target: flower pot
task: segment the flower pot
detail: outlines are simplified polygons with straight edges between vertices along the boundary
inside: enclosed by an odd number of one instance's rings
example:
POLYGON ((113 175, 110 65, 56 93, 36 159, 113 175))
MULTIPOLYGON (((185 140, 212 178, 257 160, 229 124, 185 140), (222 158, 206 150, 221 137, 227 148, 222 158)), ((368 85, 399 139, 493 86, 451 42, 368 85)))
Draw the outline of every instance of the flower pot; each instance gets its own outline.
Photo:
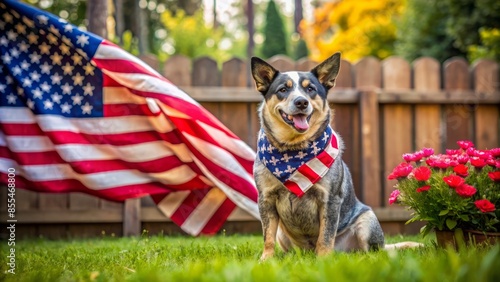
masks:
POLYGON ((487 244, 491 245, 495 244, 500 243, 500 232, 484 232, 476 230, 464 230, 464 236, 469 244, 487 244))
POLYGON ((436 230, 435 232, 438 246, 443 247, 450 246, 456 249, 461 245, 468 246, 472 246, 486 244, 491 245, 495 244, 500 243, 500 233, 490 232, 485 232, 474 230, 465 230, 457 229, 454 231, 444 231, 436 230))

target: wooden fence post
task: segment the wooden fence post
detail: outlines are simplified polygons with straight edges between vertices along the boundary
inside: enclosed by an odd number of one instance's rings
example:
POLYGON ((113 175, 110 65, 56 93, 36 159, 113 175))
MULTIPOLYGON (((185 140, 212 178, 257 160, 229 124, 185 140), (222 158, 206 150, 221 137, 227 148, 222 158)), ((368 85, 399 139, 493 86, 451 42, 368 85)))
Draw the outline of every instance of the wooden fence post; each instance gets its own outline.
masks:
MULTIPOLYGON (((499 146, 499 109, 498 105, 477 105, 475 113, 475 132, 476 140, 475 144, 478 149, 491 149, 499 146)), ((489 60, 479 60, 473 67, 474 88, 476 95, 480 94, 486 96, 499 95, 498 92, 500 80, 499 77, 499 66, 496 62, 489 60)))
POLYGON ((360 111, 361 133, 361 174, 362 200, 367 204, 373 207, 379 207, 382 205, 381 174, 380 144, 379 135, 379 122, 378 99, 376 89, 381 87, 382 78, 381 73, 381 65, 378 59, 371 57, 366 57, 355 64, 355 87, 361 91, 359 105, 360 111))
MULTIPOLYGON (((402 154, 411 152, 413 149, 413 143, 414 137, 412 133, 412 109, 411 105, 394 104, 386 104, 381 107, 382 116, 381 127, 382 141, 383 155, 381 159, 383 166, 382 180, 383 186, 383 205, 387 207, 386 200, 394 188, 392 186, 397 182, 390 180, 385 179, 395 166, 402 161, 402 154)), ((411 68, 408 62, 402 58, 398 57, 390 57, 383 61, 382 70, 383 88, 387 91, 410 90, 411 86, 411 68)))
POLYGON ((133 199, 129 199, 124 202, 123 215, 123 236, 139 236, 141 233, 141 203, 140 198, 135 198, 133 199))

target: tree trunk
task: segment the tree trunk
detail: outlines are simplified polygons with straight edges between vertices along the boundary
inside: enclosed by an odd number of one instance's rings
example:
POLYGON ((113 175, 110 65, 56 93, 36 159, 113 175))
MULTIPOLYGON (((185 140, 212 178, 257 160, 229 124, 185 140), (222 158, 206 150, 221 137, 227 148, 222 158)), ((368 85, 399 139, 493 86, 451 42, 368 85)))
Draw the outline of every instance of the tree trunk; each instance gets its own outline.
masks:
POLYGON ((141 54, 145 54, 149 52, 148 30, 147 17, 144 10, 140 8, 139 4, 140 0, 136 0, 134 4, 134 13, 136 21, 135 20, 136 25, 137 25, 135 29, 137 32, 137 36, 139 40, 139 53, 141 54))
MULTIPOLYGON (((247 16, 247 20, 248 36, 247 57, 248 61, 254 54, 254 44, 255 46, 254 39, 254 18, 253 1, 251 0, 247 0, 246 10, 247 16)), ((251 77, 250 72, 248 72, 247 77, 247 86, 251 86, 252 81, 251 77)))
POLYGON ((301 21, 303 18, 303 5, 302 0, 295 0, 295 10, 294 14, 295 32, 298 33, 299 33, 299 25, 301 21))
POLYGON ((122 38, 124 30, 125 30, 124 15, 123 7, 124 1, 122 0, 114 0, 115 16, 115 21, 116 25, 115 28, 116 36, 121 44, 122 38))
POLYGON ((107 29, 106 22, 108 14, 108 1, 98 0, 87 0, 86 16, 88 20, 88 24, 87 29, 91 32, 104 38, 108 37, 107 36, 107 29))

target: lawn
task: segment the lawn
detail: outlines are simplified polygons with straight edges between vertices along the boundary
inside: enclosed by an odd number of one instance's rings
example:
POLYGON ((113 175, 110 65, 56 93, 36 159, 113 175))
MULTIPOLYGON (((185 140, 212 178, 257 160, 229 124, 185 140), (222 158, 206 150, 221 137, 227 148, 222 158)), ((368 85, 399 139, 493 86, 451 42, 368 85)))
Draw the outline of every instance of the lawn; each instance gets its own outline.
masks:
POLYGON ((189 237, 145 236, 134 238, 112 238, 108 237, 96 239, 52 241, 43 239, 33 240, 19 240, 16 244, 16 274, 7 273, 7 243, 1 245, 2 252, 0 281, 239 281, 428 281, 500 281, 500 246, 481 248, 473 248, 457 251, 435 247, 432 235, 426 238, 414 237, 387 237, 388 242, 411 240, 424 242, 426 247, 413 250, 401 250, 389 253, 384 251, 365 253, 335 253, 325 257, 317 258, 314 254, 300 251, 284 254, 278 251, 276 257, 263 263, 258 262, 262 246, 262 237, 249 235, 241 236, 221 236, 194 238, 189 237))

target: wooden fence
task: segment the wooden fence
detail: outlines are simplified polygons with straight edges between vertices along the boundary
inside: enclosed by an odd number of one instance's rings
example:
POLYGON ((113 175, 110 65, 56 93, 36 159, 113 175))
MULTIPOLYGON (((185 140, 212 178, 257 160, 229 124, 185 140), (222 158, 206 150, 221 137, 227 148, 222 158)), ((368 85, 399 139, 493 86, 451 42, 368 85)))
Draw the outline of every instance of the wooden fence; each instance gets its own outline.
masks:
MULTIPOLYGON (((418 230, 419 224, 408 226, 403 224, 409 217, 409 213, 399 207, 387 206, 387 199, 395 183, 385 179, 393 167, 402 161, 401 154, 430 146, 440 153, 446 148, 457 148, 456 141, 464 139, 472 140, 478 148, 489 148, 498 147, 500 138, 499 117, 499 64, 484 59, 470 66, 463 58, 453 58, 441 64, 434 59, 425 57, 415 60, 412 64, 398 57, 392 57, 382 61, 368 56, 355 64, 343 60, 336 86, 330 93, 328 98, 335 113, 332 125, 342 136, 346 145, 344 159, 351 170, 358 198, 374 208, 386 233, 413 233, 418 230)), ((50 237, 111 235, 135 235, 145 230, 151 233, 180 233, 179 229, 160 213, 149 198, 130 200, 123 203, 113 203, 77 193, 65 194, 46 194, 17 190, 17 215, 19 236, 41 236, 50 237)), ((262 97, 252 86, 247 62, 237 59, 232 59, 222 64, 221 69, 211 58, 201 58, 193 61, 181 56, 174 56, 164 64, 161 73, 192 96, 255 150, 257 132, 259 127, 257 108, 262 97)), ((238 209, 224 227, 226 233, 260 231, 260 223, 238 209)), ((309 70, 316 64, 308 60, 292 61, 288 57, 276 56, 269 62, 280 70, 309 70)), ((6 223, 6 191, 2 188, 1 207, 1 221, 6 223)), ((153 57, 145 56, 143 60, 158 70, 160 65, 153 57)))

